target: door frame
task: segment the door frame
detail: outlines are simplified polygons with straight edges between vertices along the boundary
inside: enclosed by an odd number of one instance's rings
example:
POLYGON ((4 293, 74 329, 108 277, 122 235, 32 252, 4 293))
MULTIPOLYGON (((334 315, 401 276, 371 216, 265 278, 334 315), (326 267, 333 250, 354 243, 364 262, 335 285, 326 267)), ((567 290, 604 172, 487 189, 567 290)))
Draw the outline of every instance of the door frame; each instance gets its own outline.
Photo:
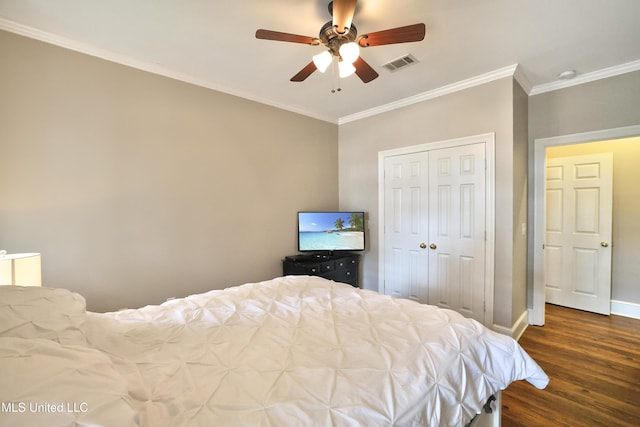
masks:
POLYGON ((640 125, 632 126, 616 128, 544 138, 535 139, 530 153, 533 167, 530 178, 534 182, 533 213, 533 228, 532 248, 533 256, 533 282, 531 288, 531 306, 529 312, 529 324, 541 326, 545 324, 545 298, 544 275, 544 239, 546 203, 545 199, 546 177, 546 147, 569 145, 634 137, 640 135, 640 125))
POLYGON ((384 229, 385 225, 384 208, 384 201, 385 187, 384 182, 385 158, 401 155, 481 143, 485 143, 485 154, 486 158, 485 173, 486 180, 485 191, 485 228, 486 232, 485 247, 485 282, 484 296, 485 302, 484 325, 493 328, 494 302, 495 235, 495 133, 486 133, 471 136, 426 143, 382 151, 378 152, 378 234, 379 238, 378 247, 379 270, 378 274, 378 292, 384 293, 385 264, 385 250, 384 229))

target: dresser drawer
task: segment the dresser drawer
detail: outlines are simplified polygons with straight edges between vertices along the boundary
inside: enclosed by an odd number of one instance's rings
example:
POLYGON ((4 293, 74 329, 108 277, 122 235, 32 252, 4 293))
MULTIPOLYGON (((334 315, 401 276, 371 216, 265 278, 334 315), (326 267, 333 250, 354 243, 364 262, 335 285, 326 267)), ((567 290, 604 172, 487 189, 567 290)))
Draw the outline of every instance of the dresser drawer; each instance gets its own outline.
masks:
POLYGON ((344 269, 353 268, 357 269, 358 261, 356 257, 348 257, 350 258, 346 258, 340 259, 335 261, 336 267, 336 269, 344 269))
POLYGON ((336 268, 336 262, 332 261, 326 261, 321 263, 320 264, 320 270, 321 274, 328 273, 334 271, 336 268))
POLYGON ((319 275, 322 271, 319 263, 303 263, 287 262, 283 264, 283 275, 319 275))
POLYGON ((359 286, 358 280, 359 268, 358 263, 359 259, 359 255, 342 255, 325 257, 305 256, 295 256, 287 257, 283 262, 283 275, 305 275, 318 276, 338 282, 347 283, 357 287, 359 286))

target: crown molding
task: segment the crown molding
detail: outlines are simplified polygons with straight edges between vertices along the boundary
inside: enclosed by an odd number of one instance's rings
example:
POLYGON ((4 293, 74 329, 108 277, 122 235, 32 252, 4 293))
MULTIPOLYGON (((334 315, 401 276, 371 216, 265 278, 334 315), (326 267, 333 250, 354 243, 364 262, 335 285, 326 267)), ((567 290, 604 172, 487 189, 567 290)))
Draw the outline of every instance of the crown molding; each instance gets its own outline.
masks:
POLYGON ((529 95, 531 91, 533 86, 526 75, 521 65, 518 65, 514 72, 514 78, 520 85, 527 95, 529 95))
POLYGON ((579 75, 571 80, 560 80, 534 86, 529 93, 530 96, 536 95, 561 89, 612 77, 640 70, 640 60, 636 60, 631 62, 579 75))
POLYGON ((339 125, 351 122, 418 103, 446 95, 503 78, 513 76, 517 68, 517 65, 512 65, 483 74, 448 85, 429 91, 424 92, 419 94, 356 113, 351 115, 341 117, 338 121, 339 125))
POLYGON ((44 31, 0 17, 0 29, 33 39, 105 60, 136 69, 198 86, 263 104, 287 111, 324 121, 337 124, 335 119, 321 116, 308 111, 287 105, 274 102, 270 100, 258 97, 252 94, 213 84, 208 81, 155 64, 135 59, 135 58, 74 40, 44 31))
POLYGON ((507 77, 512 76, 529 96, 536 95, 640 70, 640 60, 635 61, 580 75, 573 79, 552 82, 533 86, 519 65, 512 65, 406 98, 336 119, 318 115, 307 110, 276 102, 247 93, 209 82, 190 75, 155 64, 138 60, 134 58, 44 31, 0 17, 0 29, 23 36, 133 68, 231 95, 323 121, 340 125, 404 107, 507 77))
POLYGON ((339 125, 406 106, 452 93, 509 76, 513 76, 517 69, 517 65, 513 65, 413 96, 347 116, 342 117, 337 120, 326 117, 322 117, 305 110, 278 103, 249 94, 218 85, 159 65, 143 61, 124 55, 41 30, 0 17, 0 29, 33 39, 126 66, 224 93, 232 95, 309 117, 339 125))

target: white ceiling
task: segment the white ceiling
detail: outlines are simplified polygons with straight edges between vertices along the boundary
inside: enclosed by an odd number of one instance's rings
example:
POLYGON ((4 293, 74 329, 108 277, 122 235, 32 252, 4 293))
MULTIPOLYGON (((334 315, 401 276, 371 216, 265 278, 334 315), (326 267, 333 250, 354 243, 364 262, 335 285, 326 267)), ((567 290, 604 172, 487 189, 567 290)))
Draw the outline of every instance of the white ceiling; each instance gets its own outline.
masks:
POLYGON ((640 0, 359 0, 354 20, 360 34, 422 22, 426 23, 426 36, 423 42, 373 47, 362 50, 361 55, 381 76, 365 85, 355 75, 339 81, 342 91, 331 94, 337 80, 329 73, 314 72, 304 83, 293 83, 289 81, 322 47, 255 39, 255 30, 261 28, 316 37, 321 26, 330 19, 325 0, 0 0, 0 28, 133 66, 336 123, 341 123, 375 109, 438 92, 441 88, 509 73, 518 65, 517 77, 529 93, 537 93, 563 86, 640 69, 640 0), (394 73, 384 70, 380 65, 409 53, 421 62, 394 73), (558 83, 558 73, 575 69, 578 76, 571 82, 558 83))

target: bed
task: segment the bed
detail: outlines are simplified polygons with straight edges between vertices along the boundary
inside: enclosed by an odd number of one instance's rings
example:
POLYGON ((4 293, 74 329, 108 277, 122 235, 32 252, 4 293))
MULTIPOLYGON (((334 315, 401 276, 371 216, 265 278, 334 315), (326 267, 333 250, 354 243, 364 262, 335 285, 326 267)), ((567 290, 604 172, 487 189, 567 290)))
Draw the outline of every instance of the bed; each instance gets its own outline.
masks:
POLYGON ((168 301, 162 304, 108 313, 87 312, 83 297, 65 289, 1 286, 0 294, 0 426, 56 425, 143 426, 464 426, 470 424, 490 398, 516 380, 526 380, 539 389, 547 386, 548 378, 532 358, 512 338, 500 335, 452 311, 391 297, 317 277, 288 276, 168 301))

